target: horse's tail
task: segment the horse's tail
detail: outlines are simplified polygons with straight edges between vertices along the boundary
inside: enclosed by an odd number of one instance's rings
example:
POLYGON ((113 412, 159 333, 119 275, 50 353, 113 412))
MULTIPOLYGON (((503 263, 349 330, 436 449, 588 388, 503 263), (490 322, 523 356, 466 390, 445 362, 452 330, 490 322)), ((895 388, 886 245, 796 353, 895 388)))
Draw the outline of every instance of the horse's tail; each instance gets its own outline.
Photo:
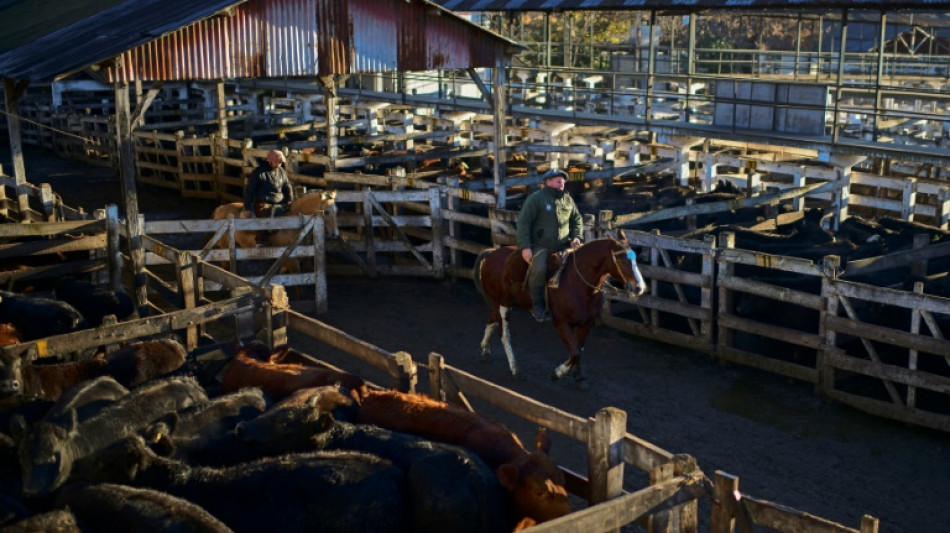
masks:
POLYGON ((475 260, 472 271, 474 283, 478 291, 486 302, 491 306, 491 302, 490 298, 486 292, 481 277, 481 268, 488 255, 496 249, 494 248, 488 248, 479 253, 475 260))

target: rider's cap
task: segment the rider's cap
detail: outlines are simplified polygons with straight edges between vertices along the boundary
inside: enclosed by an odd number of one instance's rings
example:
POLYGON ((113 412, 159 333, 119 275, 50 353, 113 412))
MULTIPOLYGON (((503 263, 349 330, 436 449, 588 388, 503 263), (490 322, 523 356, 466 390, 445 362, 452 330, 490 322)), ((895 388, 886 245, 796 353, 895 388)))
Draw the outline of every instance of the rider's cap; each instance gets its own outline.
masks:
POLYGON ((565 171, 558 169, 553 169, 546 172, 543 176, 544 181, 557 177, 562 177, 566 180, 570 179, 568 175, 565 171))

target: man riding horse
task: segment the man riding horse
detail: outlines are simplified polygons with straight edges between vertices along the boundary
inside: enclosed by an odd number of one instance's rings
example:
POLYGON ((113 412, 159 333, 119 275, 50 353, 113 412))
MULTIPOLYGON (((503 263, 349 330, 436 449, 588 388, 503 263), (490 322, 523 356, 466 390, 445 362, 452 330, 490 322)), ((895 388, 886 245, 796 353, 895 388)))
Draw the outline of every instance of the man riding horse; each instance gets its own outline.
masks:
POLYGON ((252 214, 259 218, 268 218, 285 214, 293 201, 293 190, 286 173, 282 166, 286 159, 283 153, 277 150, 271 150, 266 157, 266 161, 256 168, 250 176, 244 195, 244 210, 243 217, 248 218, 252 214))
POLYGON ((524 261, 529 264, 527 280, 533 305, 532 316, 539 322, 549 321, 552 317, 546 308, 545 297, 545 287, 547 280, 547 264, 550 253, 562 250, 569 246, 574 249, 580 246, 583 227, 582 217, 571 196, 564 190, 568 176, 563 170, 550 170, 543 177, 544 187, 528 196, 521 208, 517 222, 517 246, 524 261))

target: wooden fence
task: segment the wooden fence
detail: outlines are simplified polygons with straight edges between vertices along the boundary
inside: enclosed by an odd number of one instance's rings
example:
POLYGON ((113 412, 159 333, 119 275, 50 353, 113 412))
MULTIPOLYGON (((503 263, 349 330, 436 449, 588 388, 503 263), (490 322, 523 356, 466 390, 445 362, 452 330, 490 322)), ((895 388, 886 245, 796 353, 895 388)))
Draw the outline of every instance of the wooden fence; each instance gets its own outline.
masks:
POLYGON ((0 224, 0 259, 7 268, 0 273, 0 286, 10 287, 52 280, 64 276, 94 274, 104 280, 117 280, 121 269, 118 260, 118 212, 115 206, 110 206, 106 209, 98 212, 95 220, 73 220, 57 222, 41 222, 26 224, 0 224))
POLYGON ((3 221, 32 222, 44 221, 49 222, 73 220, 86 220, 92 218, 89 213, 84 212, 82 208, 75 209, 65 205, 60 196, 55 193, 49 184, 43 183, 37 186, 27 183, 17 186, 15 178, 3 174, 2 168, 0 168, 0 217, 3 221), (25 210, 20 206, 25 205, 25 210))
MULTIPOLYGON (((950 432, 950 414, 945 408, 950 390, 950 299, 933 295, 881 287, 841 279, 839 260, 831 255, 821 263, 733 248, 731 234, 722 233, 722 243, 684 240, 645 232, 626 231, 627 238, 639 249, 638 262, 651 291, 635 300, 625 295, 609 296, 602 323, 634 334, 685 347, 725 360, 812 383, 819 394, 877 415, 950 432), (664 322, 676 327, 671 330, 663 328, 664 322)), ((854 263, 845 272, 853 276, 893 269, 927 271, 920 261, 947 259, 950 254, 950 245, 942 244, 854 263)))

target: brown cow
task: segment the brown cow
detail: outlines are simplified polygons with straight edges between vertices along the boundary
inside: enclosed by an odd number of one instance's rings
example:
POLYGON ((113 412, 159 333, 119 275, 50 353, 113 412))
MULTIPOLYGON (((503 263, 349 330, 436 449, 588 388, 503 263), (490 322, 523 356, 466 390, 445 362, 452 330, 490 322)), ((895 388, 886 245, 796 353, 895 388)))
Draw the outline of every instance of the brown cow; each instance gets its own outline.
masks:
POLYGON ((0 346, 5 346, 21 343, 21 336, 15 326, 9 323, 0 323, 0 346))
POLYGON ((519 515, 514 517, 515 523, 527 516, 541 523, 568 514, 571 510, 563 473, 548 456, 551 441, 546 432, 539 428, 536 440, 536 452, 528 452, 516 435, 501 424, 484 416, 417 394, 372 390, 365 394, 357 415, 357 423, 373 424, 390 430, 414 434, 429 439, 462 446, 476 453, 495 471, 502 485, 509 493, 514 509, 519 515))
POLYGON ((149 380, 166 375, 177 370, 183 365, 187 355, 187 351, 181 343, 173 339, 154 340, 134 342, 106 355, 105 358, 108 363, 108 373, 124 386, 129 388, 137 386, 149 380))
POLYGON ((271 353, 267 346, 259 342, 251 342, 247 346, 240 348, 225 370, 221 385, 221 393, 233 392, 246 387, 259 387, 271 400, 280 401, 300 389, 328 385, 340 384, 349 389, 352 397, 358 402, 365 393, 366 385, 362 379, 354 375, 334 370, 294 364, 276 363, 286 355, 290 348, 283 348, 271 353))
POLYGON ((108 362, 100 357, 82 361, 48 364, 26 364, 21 356, 8 353, 0 353, 0 396, 14 396, 26 399, 57 400, 63 392, 82 381, 107 374, 108 362))

